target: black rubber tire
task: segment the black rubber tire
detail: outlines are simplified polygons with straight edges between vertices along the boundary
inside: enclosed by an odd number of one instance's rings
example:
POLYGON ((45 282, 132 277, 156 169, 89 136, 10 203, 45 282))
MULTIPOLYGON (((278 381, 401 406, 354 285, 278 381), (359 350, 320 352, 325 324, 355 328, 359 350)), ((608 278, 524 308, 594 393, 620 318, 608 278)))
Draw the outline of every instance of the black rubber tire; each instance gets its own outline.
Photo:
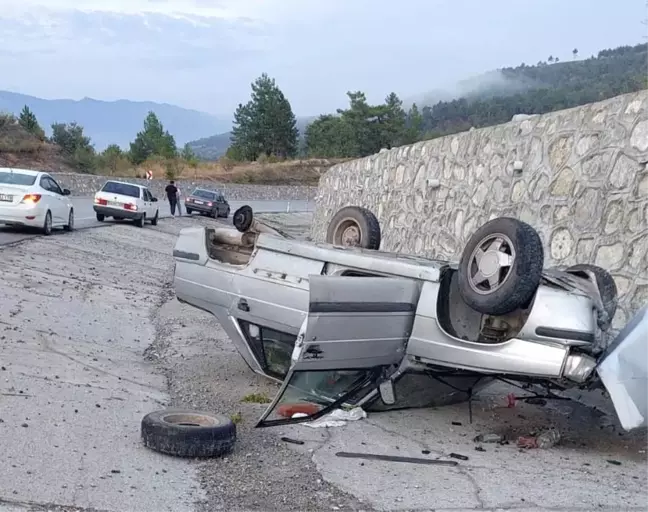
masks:
POLYGON ((225 215, 223 216, 226 220, 229 216, 230 214, 230 210, 229 206, 226 210, 225 215))
POLYGON ((574 274, 580 274, 586 277, 590 277, 588 273, 593 275, 600 294, 604 309, 608 318, 602 318, 599 314, 598 323, 601 330, 605 331, 609 328, 617 310, 618 300, 618 291, 614 279, 609 272, 602 268, 594 265, 586 264, 577 264, 567 268, 565 271, 574 274))
POLYGON ((145 446, 158 452, 181 457, 217 457, 225 455, 231 452, 237 438, 236 426, 230 418, 205 412, 176 409, 168 409, 147 414, 141 421, 141 436, 145 446))
POLYGON ((246 232, 251 226, 253 222, 254 218, 253 212, 252 208, 248 205, 244 205, 235 211, 233 218, 233 224, 239 232, 246 232))
POLYGON ((102 222, 105 220, 105 215, 100 213, 96 213, 96 217, 97 221, 102 222))
POLYGON ((159 215, 159 210, 157 210, 155 215, 151 220, 151 224, 152 226, 156 226, 158 225, 159 215))
POLYGON ((70 232, 74 230, 74 212, 73 208, 71 209, 70 210, 68 220, 68 224, 64 226, 64 230, 70 232))
POLYGON ((514 218, 501 217, 491 220, 482 226, 472 235, 463 251, 458 270, 458 284, 460 293, 465 303, 475 310, 483 314, 496 315, 503 315, 527 306, 535 294, 540 283, 544 262, 544 254, 542 242, 536 230, 528 224, 514 218), (472 289, 469 283, 471 256, 476 247, 489 235, 499 233, 510 239, 516 254, 508 279, 497 289, 491 293, 479 294, 472 289))
POLYGON ((136 219, 135 220, 134 222, 137 227, 142 228, 145 226, 146 217, 144 213, 142 216, 136 219))
POLYGON ((49 237, 52 233, 52 216, 50 211, 47 211, 46 214, 42 230, 44 235, 49 237))
POLYGON ((338 246, 343 246, 341 238, 343 230, 353 225, 359 230, 360 236, 360 240, 357 247, 373 250, 378 250, 381 242, 381 230, 379 222, 373 213, 369 210, 365 208, 356 206, 348 206, 339 210, 333 217, 328 226, 326 238, 326 242, 338 246))
POLYGON ((187 215, 191 215, 193 212, 193 210, 191 209, 186 208, 186 213, 187 215))

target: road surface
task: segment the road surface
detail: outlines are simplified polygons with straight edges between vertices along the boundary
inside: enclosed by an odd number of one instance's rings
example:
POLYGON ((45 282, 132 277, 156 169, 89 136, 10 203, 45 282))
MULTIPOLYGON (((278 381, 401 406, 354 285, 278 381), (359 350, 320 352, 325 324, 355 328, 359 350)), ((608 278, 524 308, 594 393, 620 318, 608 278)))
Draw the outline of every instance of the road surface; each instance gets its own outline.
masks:
MULTIPOLYGON (((231 212, 246 204, 250 205, 256 213, 267 213, 284 212, 288 211, 295 212, 312 211, 314 206, 313 202, 301 200, 294 201, 230 201, 231 212)), ((112 219, 100 224, 96 219, 95 214, 92 208, 93 202, 93 197, 73 197, 72 200, 75 207, 75 224, 77 229, 91 228, 111 224, 112 219)), ((0 245, 4 245, 39 236, 38 232, 34 230, 26 230, 0 226, 0 245)), ((168 202, 164 201, 160 201, 160 217, 165 217, 170 216, 170 211, 168 202)))

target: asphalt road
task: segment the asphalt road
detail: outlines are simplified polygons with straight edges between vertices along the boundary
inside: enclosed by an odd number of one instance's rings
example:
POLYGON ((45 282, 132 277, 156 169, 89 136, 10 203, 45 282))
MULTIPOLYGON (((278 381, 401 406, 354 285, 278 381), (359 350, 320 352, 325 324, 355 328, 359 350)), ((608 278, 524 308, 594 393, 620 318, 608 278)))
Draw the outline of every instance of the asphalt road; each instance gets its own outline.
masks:
MULTIPOLYGON (((297 201, 230 201, 231 212, 246 204, 251 206, 254 212, 262 213, 291 212, 297 212, 312 211, 314 203, 302 200, 297 201)), ((75 224, 77 229, 92 228, 104 225, 109 225, 114 222, 111 219, 103 223, 97 221, 92 207, 93 203, 93 197, 72 197, 75 208, 75 224)), ((4 245, 35 237, 41 235, 35 230, 29 230, 0 226, 0 245, 4 245)), ((164 201, 160 201, 160 215, 162 218, 170 216, 170 211, 168 202, 164 201)))

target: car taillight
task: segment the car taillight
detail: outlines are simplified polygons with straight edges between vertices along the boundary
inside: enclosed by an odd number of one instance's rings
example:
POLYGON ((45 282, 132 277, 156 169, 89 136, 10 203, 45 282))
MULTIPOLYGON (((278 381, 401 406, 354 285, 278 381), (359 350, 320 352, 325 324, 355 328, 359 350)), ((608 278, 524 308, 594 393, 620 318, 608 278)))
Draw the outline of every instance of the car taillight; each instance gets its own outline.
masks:
POLYGON ((105 199, 99 198, 95 198, 94 203, 100 205, 107 205, 107 200, 105 199))
POLYGON ((137 209, 137 205, 131 203, 128 203, 124 204, 124 209, 132 211, 136 211, 137 209))
POLYGON ((41 194, 26 194, 23 198, 21 202, 23 203, 34 204, 38 202, 41 198, 41 194))

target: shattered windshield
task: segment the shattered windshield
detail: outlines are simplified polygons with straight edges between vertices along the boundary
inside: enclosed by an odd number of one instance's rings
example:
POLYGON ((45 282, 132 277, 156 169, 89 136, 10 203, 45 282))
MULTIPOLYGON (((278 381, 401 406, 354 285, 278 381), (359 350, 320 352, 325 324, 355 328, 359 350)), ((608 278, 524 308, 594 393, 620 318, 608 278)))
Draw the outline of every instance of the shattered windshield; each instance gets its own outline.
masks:
POLYGON ((262 422, 271 422, 289 419, 301 416, 313 416, 351 392, 362 388, 375 372, 373 368, 357 370, 329 370, 299 371, 292 374, 289 382, 279 400, 262 422))

